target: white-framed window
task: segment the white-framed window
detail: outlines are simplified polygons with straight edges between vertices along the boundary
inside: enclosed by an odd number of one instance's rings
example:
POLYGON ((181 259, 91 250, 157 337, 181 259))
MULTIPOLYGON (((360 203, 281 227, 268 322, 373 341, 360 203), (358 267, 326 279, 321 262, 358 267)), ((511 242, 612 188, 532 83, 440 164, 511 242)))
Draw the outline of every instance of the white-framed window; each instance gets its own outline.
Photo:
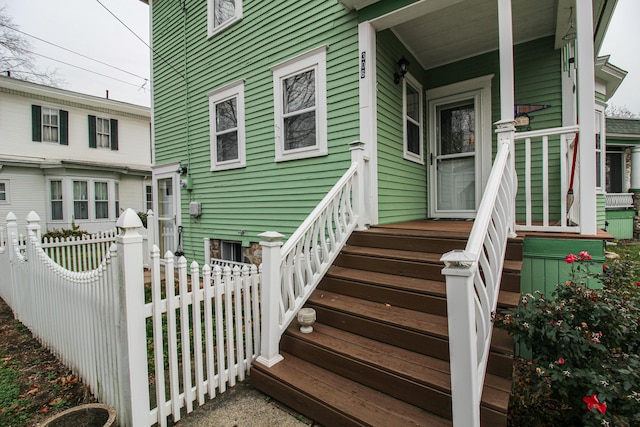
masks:
POLYGON ((220 241, 220 249, 221 259, 229 261, 238 262, 243 262, 244 258, 242 248, 242 243, 233 241, 220 241))
POLYGON ((274 82, 274 105, 275 145, 276 161, 282 161, 326 155, 328 153, 327 144, 326 46, 322 46, 276 66, 272 67, 274 82))
POLYGON ((403 125, 404 145, 404 158, 408 160, 423 164, 424 163, 423 148, 423 89, 421 84, 412 76, 407 74, 403 80, 403 113, 404 121, 403 125))
POLYGON ((64 219, 63 196, 63 185, 61 180, 50 180, 50 186, 49 199, 50 197, 51 220, 55 221, 64 219))
POLYGON ((242 17, 242 0, 208 0, 208 36, 210 37, 222 31, 241 19, 242 17))
POLYGON ((115 218, 117 219, 120 215, 120 210, 119 189, 119 182, 114 182, 114 202, 115 218))
POLYGON ((151 210, 153 210, 153 186, 151 185, 146 185, 145 188, 145 203, 146 211, 151 210))
POLYGON ((88 181, 73 181, 73 192, 74 214, 74 219, 78 220, 89 219, 89 204, 88 185, 88 181))
POLYGON ((9 182, 7 181, 0 181, 0 204, 7 204, 10 202, 9 195, 9 182))
POLYGON ((108 183, 99 181, 94 183, 94 193, 95 219, 109 219, 109 200, 108 183))
POLYGON ((224 170, 242 167, 246 166, 245 149, 245 138, 244 85, 244 81, 239 81, 209 93, 210 127, 210 152, 211 160, 210 171, 224 170))
POLYGON ((97 148, 102 148, 111 149, 111 142, 110 121, 111 120, 97 117, 96 120, 96 144, 97 148))
POLYGON ((604 113, 602 109, 596 107, 595 116, 595 144, 596 176, 596 191, 603 192, 605 188, 605 149, 604 118, 604 113))
POLYGON ((42 107, 42 141, 47 142, 52 142, 59 143, 59 110, 50 108, 42 107))

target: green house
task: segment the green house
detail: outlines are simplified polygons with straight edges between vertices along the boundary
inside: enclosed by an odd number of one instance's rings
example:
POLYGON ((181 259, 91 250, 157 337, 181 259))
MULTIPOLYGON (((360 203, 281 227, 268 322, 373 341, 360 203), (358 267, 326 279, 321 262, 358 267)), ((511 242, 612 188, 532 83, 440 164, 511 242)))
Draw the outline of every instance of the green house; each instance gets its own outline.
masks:
POLYGON ((637 214, 636 209, 637 194, 640 188, 640 160, 640 120, 636 119, 614 118, 606 118, 606 216, 606 230, 617 239, 630 239, 634 237, 634 218, 637 214))
MULTIPOLYGON (((218 261, 261 263, 266 250, 259 242, 274 239, 275 234, 259 235, 270 229, 283 235, 285 243, 327 199, 343 181, 356 190, 333 208, 346 222, 319 212, 320 222, 335 222, 335 234, 377 230, 380 235, 405 223, 416 229, 426 221, 447 239, 458 235, 458 229, 485 222, 520 240, 520 290, 528 292, 566 279, 565 255, 588 250, 596 261, 603 259, 603 240, 612 237, 605 232, 606 156, 604 108, 625 74, 597 55, 617 1, 591 0, 302 0, 294 1, 220 0, 149 1, 152 22, 153 78, 154 201, 161 252, 180 250, 190 259, 212 263, 218 261), (486 203, 495 175, 506 174, 508 198, 486 203), (507 224, 495 219, 485 206, 495 206, 506 213, 507 224), (496 171, 498 162, 506 172, 496 171)), ((310 415, 330 426, 343 415, 322 415, 333 404, 319 398, 306 406, 310 415)), ((314 251, 340 240, 322 230, 298 255, 314 259, 314 251)), ((483 425, 499 425, 507 420, 497 407, 481 403, 483 425)), ((451 418, 451 402, 440 404, 445 410, 417 405, 410 396, 405 399, 435 417, 451 418)), ((282 398, 266 381, 258 368, 252 376, 266 392, 282 398)), ((277 350, 260 358, 265 366, 284 364, 277 350)), ((387 261, 378 261, 376 274, 402 273, 400 267, 380 267, 387 261)), ((310 395, 300 386, 288 385, 301 402, 310 395)), ((407 248, 387 249, 396 257, 409 257, 407 248)), ((454 254, 446 266, 466 264, 454 254)), ((316 275, 311 268, 297 277, 316 275)), ((410 234, 391 239, 396 245, 410 234)), ((454 415, 454 425, 467 425, 454 415)), ((440 255, 453 247, 443 244, 440 255)), ((420 230, 421 238, 433 232, 420 230)))

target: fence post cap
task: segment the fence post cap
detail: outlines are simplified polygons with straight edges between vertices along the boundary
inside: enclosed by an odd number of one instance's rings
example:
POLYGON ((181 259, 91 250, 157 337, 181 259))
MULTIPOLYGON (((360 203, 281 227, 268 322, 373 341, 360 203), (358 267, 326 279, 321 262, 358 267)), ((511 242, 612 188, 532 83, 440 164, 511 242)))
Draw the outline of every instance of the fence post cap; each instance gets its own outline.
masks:
POLYGON ((31 211, 27 214, 26 219, 27 223, 38 222, 40 221, 40 217, 35 211, 31 211))
POLYGON ((116 224, 117 227, 123 229, 125 232, 130 229, 136 229, 142 226, 142 222, 139 217, 137 213, 131 208, 127 208, 120 216, 117 221, 116 224))
POLYGON ((7 222, 12 221, 14 222, 17 221, 17 217, 16 216, 13 212, 9 212, 6 217, 6 220, 7 222))
POLYGON ((146 214, 149 215, 154 215, 153 211, 150 209, 148 210, 147 210, 146 214))
POLYGON ((278 232, 274 231, 267 231, 257 235, 260 237, 266 242, 277 242, 282 241, 284 235, 278 232))

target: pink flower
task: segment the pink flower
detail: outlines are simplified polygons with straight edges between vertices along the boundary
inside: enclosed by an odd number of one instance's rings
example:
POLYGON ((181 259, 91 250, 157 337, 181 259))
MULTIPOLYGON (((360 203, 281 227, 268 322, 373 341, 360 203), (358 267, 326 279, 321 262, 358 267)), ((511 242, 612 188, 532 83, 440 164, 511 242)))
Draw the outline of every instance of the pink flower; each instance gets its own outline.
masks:
POLYGON ((568 264, 571 264, 577 261, 578 261, 578 257, 575 257, 577 256, 573 254, 569 254, 565 257, 564 261, 568 264))
POLYGON ((578 254, 580 261, 589 261, 593 259, 587 251, 583 251, 578 254))
POLYGON ((592 394, 591 396, 587 396, 583 397, 583 400, 587 405, 588 410, 591 412, 592 408, 596 408, 601 414, 605 414, 607 409, 607 407, 606 403, 601 403, 598 399, 596 394, 592 394))
POLYGON ((559 365, 563 365, 565 362, 564 358, 560 357, 557 362, 559 365))

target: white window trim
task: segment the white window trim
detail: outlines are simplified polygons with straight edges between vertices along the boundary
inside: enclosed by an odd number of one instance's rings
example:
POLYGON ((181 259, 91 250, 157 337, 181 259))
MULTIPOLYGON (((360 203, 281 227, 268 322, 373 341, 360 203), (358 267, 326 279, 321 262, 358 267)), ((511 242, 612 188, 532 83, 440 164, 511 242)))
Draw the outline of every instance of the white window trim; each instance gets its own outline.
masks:
POLYGON ((215 0, 207 0, 207 6, 208 36, 209 38, 223 31, 234 24, 242 19, 242 0, 235 0, 235 15, 231 18, 218 26, 214 26, 214 6, 215 0))
POLYGON ((407 74, 403 80, 403 145, 404 159, 421 164, 424 164, 424 134, 423 87, 412 75, 407 74), (407 84, 411 85, 419 94, 419 122, 415 124, 419 125, 419 155, 408 150, 407 120, 416 121, 407 115, 407 84))
POLYGON ((606 194, 606 148, 605 111, 605 106, 600 103, 596 103, 594 114, 595 117, 599 113, 600 123, 600 147, 599 151, 594 145, 595 159, 597 163, 598 159, 598 151, 600 154, 600 176, 599 178, 601 186, 597 186, 598 178, 596 176, 596 194, 606 194))
POLYGON ((48 220, 55 223, 65 224, 73 222, 77 224, 97 222, 107 222, 116 220, 119 215, 114 215, 113 202, 114 188, 116 183, 120 184, 120 181, 110 178, 106 178, 75 176, 47 176, 46 192, 47 208, 46 208, 48 220), (75 218, 75 200, 73 192, 73 181, 78 181, 87 182, 87 187, 88 219, 83 219, 75 218), (96 218, 96 212, 95 205, 96 201, 95 194, 95 184, 99 182, 102 183, 107 183, 108 199, 108 218, 96 218), (62 206, 63 218, 59 220, 52 220, 51 197, 51 181, 60 181, 62 184, 62 206))
POLYGON ((94 218, 97 220, 106 220, 111 219, 112 215, 111 210, 111 195, 110 182, 106 180, 95 180, 92 182, 93 190, 93 196, 94 196, 92 201, 94 210, 94 218), (106 184, 107 194, 107 200, 98 200, 96 194, 96 184, 106 184), (106 202, 107 208, 107 218, 97 218, 97 204, 98 202, 102 203, 106 202))
POLYGON ((52 107, 41 106, 41 125, 40 123, 41 131, 41 142, 45 143, 54 144, 60 145, 61 135, 60 113, 60 109, 52 107), (45 114, 45 110, 50 110, 48 111, 54 112, 55 111, 57 119, 57 125, 54 126, 45 124, 45 119, 44 121, 45 114), (45 139, 45 126, 54 127, 57 129, 57 139, 54 141, 45 139))
POLYGON ((215 90, 209 93, 210 133, 210 171, 216 171, 233 169, 246 167, 245 121, 244 90, 244 81, 241 80, 215 90), (237 98, 236 106, 237 110, 237 132, 238 158, 221 162, 217 162, 216 126, 215 104, 235 97, 237 98))
POLYGON ((111 131, 111 119, 107 118, 101 117, 96 116, 96 127, 95 125, 96 130, 95 134, 96 146, 97 149, 107 150, 111 150, 111 142, 112 138, 111 131), (108 133, 101 133, 98 129, 98 122, 101 120, 107 122, 108 126, 108 133), (107 135, 107 146, 103 146, 99 145, 99 140, 100 140, 99 136, 104 136, 102 135, 107 135))
POLYGON ((326 78, 326 44, 286 61, 272 67, 274 88, 274 113, 275 147, 275 161, 279 162, 328 155, 327 142, 327 101, 326 78), (317 145, 285 151, 283 145, 284 139, 283 130, 283 101, 282 84, 283 80, 293 75, 301 73, 312 69, 316 70, 316 137, 317 145))
POLYGON ((67 210, 65 206, 65 183, 63 177, 52 177, 47 179, 46 188, 47 209, 46 207, 47 217, 50 222, 59 223, 64 222, 67 215, 67 210), (61 184, 61 189, 62 199, 57 199, 54 201, 62 201, 62 219, 53 219, 52 217, 53 211, 51 205, 52 200, 51 185, 51 181, 59 181, 61 184))
POLYGON ((5 201, 0 199, 0 204, 10 204, 11 197, 10 196, 10 181, 8 180, 0 180, 0 184, 4 184, 5 201))

